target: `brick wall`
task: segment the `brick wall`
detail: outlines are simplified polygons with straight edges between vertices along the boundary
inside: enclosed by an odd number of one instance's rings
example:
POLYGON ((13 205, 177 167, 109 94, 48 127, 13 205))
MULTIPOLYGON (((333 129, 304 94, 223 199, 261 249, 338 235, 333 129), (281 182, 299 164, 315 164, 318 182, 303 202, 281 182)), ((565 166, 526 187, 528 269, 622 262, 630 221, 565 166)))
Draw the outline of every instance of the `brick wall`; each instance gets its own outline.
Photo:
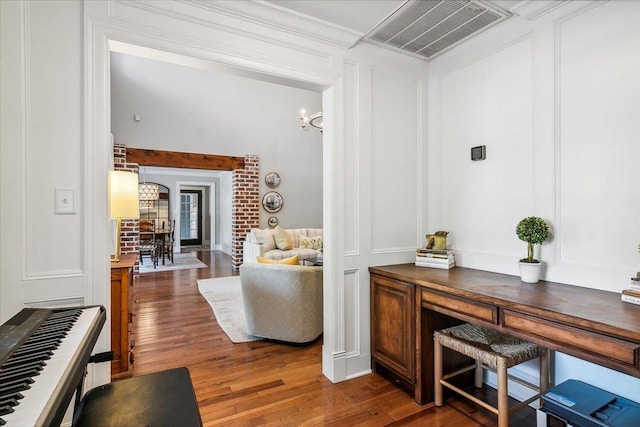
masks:
MULTIPOLYGON (((259 211, 260 207, 259 194, 259 157, 254 155, 246 155, 244 161, 244 169, 234 170, 232 176, 232 267, 237 271, 242 263, 243 255, 243 242, 249 229, 259 227, 259 211)), ((139 249, 139 220, 123 220, 121 227, 121 254, 138 253, 139 249)), ((114 144, 114 170, 125 170, 139 173, 139 164, 126 162, 126 146, 121 144, 114 144)), ((137 261, 134 270, 134 278, 139 276, 139 265, 137 261)))
POLYGON ((243 255, 243 241, 245 240, 246 234, 250 229, 259 227, 259 156, 247 155, 244 160, 244 169, 233 170, 232 179, 232 268, 237 271, 242 263, 243 255))
MULTIPOLYGON (((121 250, 121 254, 130 254, 139 252, 139 220, 135 219, 124 219, 121 223, 121 233, 120 238, 121 250)), ((126 163, 126 146, 119 144, 114 144, 114 169, 117 170, 139 173, 139 165, 134 163, 126 163)), ((137 260, 133 270, 134 277, 138 277, 139 273, 139 264, 137 260)))

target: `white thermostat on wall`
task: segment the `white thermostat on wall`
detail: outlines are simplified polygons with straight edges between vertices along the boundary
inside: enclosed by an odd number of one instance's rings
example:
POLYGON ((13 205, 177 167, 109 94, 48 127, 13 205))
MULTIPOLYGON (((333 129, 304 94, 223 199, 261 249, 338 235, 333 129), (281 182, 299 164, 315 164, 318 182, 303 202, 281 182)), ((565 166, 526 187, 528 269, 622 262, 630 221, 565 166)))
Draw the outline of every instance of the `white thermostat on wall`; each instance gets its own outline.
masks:
POLYGON ((474 147, 471 148, 471 159, 472 161, 483 160, 486 158, 486 147, 487 146, 483 145, 482 146, 478 146, 474 147))

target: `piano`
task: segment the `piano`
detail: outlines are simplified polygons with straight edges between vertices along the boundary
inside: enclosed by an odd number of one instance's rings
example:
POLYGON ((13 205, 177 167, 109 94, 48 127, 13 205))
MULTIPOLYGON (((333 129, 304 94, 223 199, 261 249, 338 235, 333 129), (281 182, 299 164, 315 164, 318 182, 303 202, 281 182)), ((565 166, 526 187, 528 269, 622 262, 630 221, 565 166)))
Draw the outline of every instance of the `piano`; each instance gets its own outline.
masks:
POLYGON ((106 318, 105 308, 101 306, 52 309, 25 308, 0 326, 0 426, 55 426, 60 425, 75 392, 77 406, 82 393, 82 386, 87 364, 106 318))

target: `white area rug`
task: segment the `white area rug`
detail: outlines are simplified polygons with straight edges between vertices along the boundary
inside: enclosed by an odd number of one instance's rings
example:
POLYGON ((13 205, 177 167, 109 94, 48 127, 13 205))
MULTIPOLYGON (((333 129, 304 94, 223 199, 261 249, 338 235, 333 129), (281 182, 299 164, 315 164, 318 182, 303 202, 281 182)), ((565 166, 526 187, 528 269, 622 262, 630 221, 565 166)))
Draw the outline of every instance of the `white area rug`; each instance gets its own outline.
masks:
POLYGON ((154 269, 153 265, 147 256, 146 258, 145 256, 144 263, 139 266, 140 274, 183 269, 203 268, 207 266, 197 258, 195 253, 174 253, 174 262, 165 259, 165 265, 162 265, 162 260, 159 260, 157 267, 154 269))
POLYGON ((219 278, 203 279, 197 281, 199 291, 208 302, 212 308, 217 322, 232 342, 237 343, 257 341, 261 338, 250 335, 246 332, 246 323, 244 315, 240 278, 239 276, 232 276, 219 278))

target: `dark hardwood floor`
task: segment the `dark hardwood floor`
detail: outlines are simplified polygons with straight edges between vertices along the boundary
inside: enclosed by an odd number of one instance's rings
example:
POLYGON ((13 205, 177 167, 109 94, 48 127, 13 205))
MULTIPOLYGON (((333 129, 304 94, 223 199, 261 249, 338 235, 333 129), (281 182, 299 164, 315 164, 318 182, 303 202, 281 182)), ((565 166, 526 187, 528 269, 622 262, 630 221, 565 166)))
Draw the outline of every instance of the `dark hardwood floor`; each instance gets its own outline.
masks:
MULTIPOLYGON (((133 372, 135 376, 185 365, 190 371, 203 421, 206 426, 222 425, 245 426, 316 426, 495 426, 495 416, 463 399, 452 398, 441 408, 417 405, 412 398, 389 380, 377 374, 372 374, 336 384, 331 383, 321 372, 321 339, 310 346, 299 347, 261 341, 238 344, 232 343, 218 325, 209 304, 198 292, 196 281, 201 278, 219 277, 237 275, 232 269, 230 257, 220 252, 203 251, 196 254, 208 267, 199 269, 170 271, 144 274, 134 283, 135 314, 133 323, 134 357, 133 372)), ((527 408, 512 417, 512 426, 535 426, 535 413, 527 408)))

